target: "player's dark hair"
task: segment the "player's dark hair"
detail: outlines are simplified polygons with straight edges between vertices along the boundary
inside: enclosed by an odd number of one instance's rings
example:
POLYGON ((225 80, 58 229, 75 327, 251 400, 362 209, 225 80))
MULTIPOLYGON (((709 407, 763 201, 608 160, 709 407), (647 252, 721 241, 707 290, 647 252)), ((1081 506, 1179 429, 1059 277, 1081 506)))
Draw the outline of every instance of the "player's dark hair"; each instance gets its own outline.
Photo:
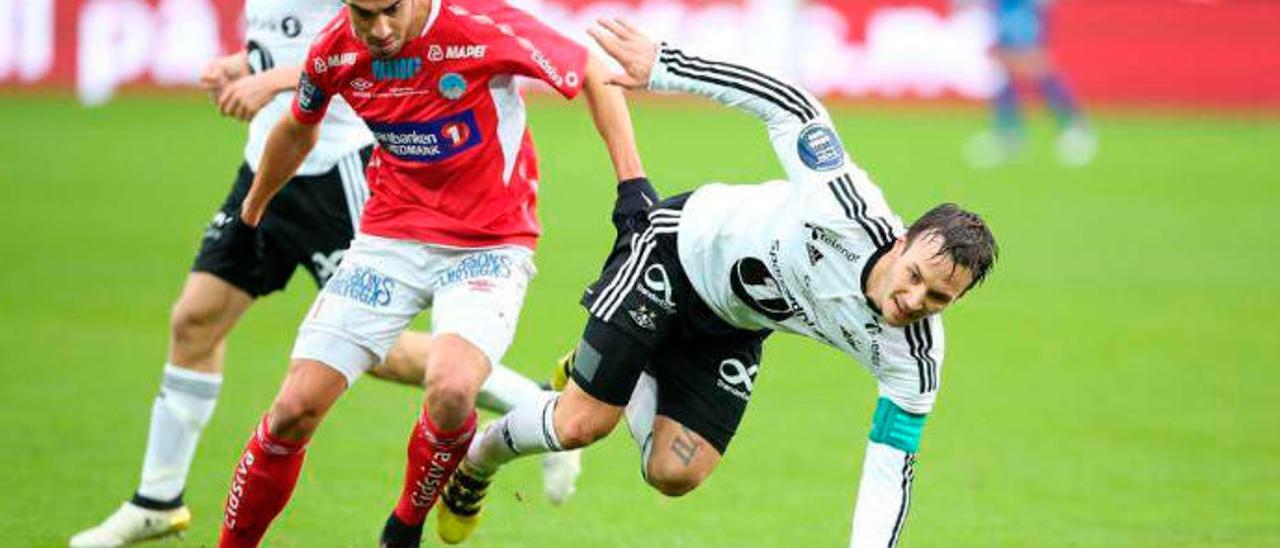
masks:
POLYGON ((938 256, 945 254, 951 258, 955 266, 963 266, 972 273, 973 279, 966 291, 980 284, 996 261, 999 251, 993 235, 983 220, 977 214, 963 209, 953 203, 945 203, 931 209, 918 219, 909 227, 905 237, 907 246, 911 245, 920 235, 932 233, 941 239, 941 245, 938 256))

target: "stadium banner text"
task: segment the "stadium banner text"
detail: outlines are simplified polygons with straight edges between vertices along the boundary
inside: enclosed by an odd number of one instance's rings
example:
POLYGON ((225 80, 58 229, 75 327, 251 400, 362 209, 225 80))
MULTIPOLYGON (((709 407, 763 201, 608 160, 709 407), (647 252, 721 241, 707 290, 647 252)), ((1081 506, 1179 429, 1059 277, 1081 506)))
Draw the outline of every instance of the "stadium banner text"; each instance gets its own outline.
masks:
MULTIPOLYGON (((713 56, 740 60, 793 77, 818 94, 851 97, 984 99, 994 91, 1002 76, 988 54, 994 27, 984 10, 955 8, 950 0, 515 0, 511 1, 586 43, 585 28, 599 16, 619 16, 631 19, 652 34, 713 56)), ((1167 0, 1063 0, 1054 3, 1050 31, 1053 50, 1081 94, 1089 100, 1165 104, 1280 107, 1280 2, 1261 0, 1186 2, 1167 0)), ((0 87, 58 87, 74 89, 84 103, 101 104, 123 86, 191 87, 208 59, 243 48, 242 0, 0 0, 0 87)))

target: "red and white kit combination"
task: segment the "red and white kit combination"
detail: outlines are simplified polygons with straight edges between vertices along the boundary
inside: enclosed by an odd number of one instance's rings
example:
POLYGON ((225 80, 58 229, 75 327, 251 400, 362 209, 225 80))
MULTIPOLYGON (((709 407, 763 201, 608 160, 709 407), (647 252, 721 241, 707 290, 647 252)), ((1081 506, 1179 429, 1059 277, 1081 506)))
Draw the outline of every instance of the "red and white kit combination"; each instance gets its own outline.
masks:
POLYGON ((536 158, 515 76, 536 77, 571 99, 581 90, 587 59, 587 49, 521 11, 497 0, 434 1, 423 32, 392 59, 375 59, 353 33, 346 9, 323 31, 312 48, 293 107, 294 117, 305 124, 320 121, 332 96, 341 95, 367 123, 379 144, 367 170, 371 195, 362 218, 360 231, 338 272, 312 307, 295 348, 294 357, 318 360, 340 369, 350 381, 382 357, 414 315, 433 306, 433 332, 461 334, 497 363, 511 341, 527 281, 533 273, 531 255, 541 229, 535 212, 538 175, 536 158), (372 355, 362 355, 343 343, 354 343, 372 355))
MULTIPOLYGON (((302 323, 293 351, 293 361, 315 360, 342 373, 348 386, 384 357, 413 318, 432 307, 432 334, 461 336, 496 365, 512 341, 527 285, 534 272, 532 254, 541 229, 535 212, 538 170, 523 103, 516 86, 516 77, 537 78, 571 99, 582 90, 589 56, 585 48, 500 0, 432 0, 421 34, 408 40, 393 58, 374 58, 354 31, 346 8, 320 33, 307 57, 292 108, 293 118, 304 124, 319 123, 334 96, 341 96, 367 124, 378 144, 366 172, 370 193, 355 240, 302 323)), ((234 476, 226 505, 221 547, 256 546, 272 520, 287 504, 301 467, 307 440, 290 440, 273 434, 269 414, 249 443, 234 476)), ((418 529, 475 433, 474 409, 464 423, 447 431, 433 423, 425 408, 411 433, 404 491, 388 525, 418 529)))

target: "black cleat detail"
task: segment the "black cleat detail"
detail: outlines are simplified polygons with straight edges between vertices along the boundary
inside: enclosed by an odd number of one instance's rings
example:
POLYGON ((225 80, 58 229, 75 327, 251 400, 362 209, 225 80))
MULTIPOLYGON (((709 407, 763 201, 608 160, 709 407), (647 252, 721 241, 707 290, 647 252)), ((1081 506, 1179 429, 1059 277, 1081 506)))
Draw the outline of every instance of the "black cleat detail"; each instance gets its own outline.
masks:
POLYGON ((392 513, 387 520, 381 535, 379 547, 384 548, 418 548, 421 544, 423 525, 411 526, 402 522, 392 513))

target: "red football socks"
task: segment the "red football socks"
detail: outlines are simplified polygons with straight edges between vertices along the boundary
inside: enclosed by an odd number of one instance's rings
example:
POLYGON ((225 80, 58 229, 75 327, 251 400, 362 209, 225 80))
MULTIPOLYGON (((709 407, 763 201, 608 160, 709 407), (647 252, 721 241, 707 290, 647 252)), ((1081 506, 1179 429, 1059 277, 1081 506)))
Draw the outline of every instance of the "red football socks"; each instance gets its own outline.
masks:
POLYGON ((474 408, 461 427, 452 431, 441 431, 432 422, 424 409, 411 434, 408 447, 408 461, 404 485, 400 499, 394 511, 395 516, 406 525, 414 526, 421 525, 449 479, 465 455, 476 428, 476 415, 474 408))
POLYGON ((224 517, 219 546, 225 548, 256 547, 273 519, 279 514, 288 501, 296 484, 305 455, 306 440, 289 441, 276 438, 269 433, 266 416, 249 441, 235 471, 224 511, 224 517))

